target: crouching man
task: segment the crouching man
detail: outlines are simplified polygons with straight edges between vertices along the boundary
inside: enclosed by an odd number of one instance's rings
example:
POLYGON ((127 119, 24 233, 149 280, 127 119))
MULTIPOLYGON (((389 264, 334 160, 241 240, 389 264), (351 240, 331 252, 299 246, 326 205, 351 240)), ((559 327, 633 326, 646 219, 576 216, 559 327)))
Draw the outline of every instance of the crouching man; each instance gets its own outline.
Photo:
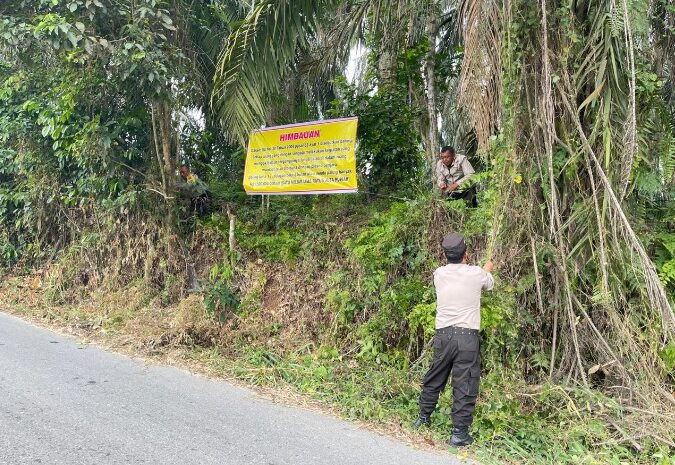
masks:
POLYGON ((479 381, 481 365, 479 336, 480 320, 480 300, 482 290, 491 290, 495 284, 492 275, 493 264, 490 260, 482 267, 467 264, 469 258, 463 236, 457 233, 450 233, 444 238, 442 245, 448 264, 435 270, 434 279, 437 300, 436 331, 434 338, 434 352, 432 365, 423 380, 423 388, 420 398, 420 415, 413 426, 415 429, 430 423, 430 417, 436 406, 439 397, 452 373, 453 400, 452 414, 453 430, 449 443, 454 446, 466 446, 474 441, 467 431, 473 420, 473 414, 479 390, 479 381))
POLYGON ((472 209, 478 206, 477 202, 476 187, 472 185, 470 180, 474 173, 474 169, 465 155, 457 154, 452 146, 444 146, 441 150, 441 158, 437 162, 435 170, 437 186, 448 200, 464 199, 472 209))

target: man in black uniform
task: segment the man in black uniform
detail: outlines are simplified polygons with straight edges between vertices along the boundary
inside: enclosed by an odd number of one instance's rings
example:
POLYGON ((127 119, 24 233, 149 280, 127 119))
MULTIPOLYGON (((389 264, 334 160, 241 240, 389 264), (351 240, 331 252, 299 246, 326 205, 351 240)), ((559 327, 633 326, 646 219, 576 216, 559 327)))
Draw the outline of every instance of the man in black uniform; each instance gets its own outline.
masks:
POLYGON ((473 438, 467 433, 472 421, 479 388, 480 366, 479 336, 480 322, 480 299, 482 290, 491 290, 495 284, 491 272, 494 264, 489 261, 482 267, 467 264, 469 258, 463 236, 457 233, 449 233, 441 244, 449 264, 435 269, 434 278, 437 300, 436 327, 433 362, 423 381, 423 388, 420 398, 420 415, 413 426, 415 429, 430 423, 430 417, 436 406, 440 394, 446 386, 450 373, 452 373, 453 399, 452 417, 454 430, 448 444, 455 446, 464 446, 473 443, 473 438))

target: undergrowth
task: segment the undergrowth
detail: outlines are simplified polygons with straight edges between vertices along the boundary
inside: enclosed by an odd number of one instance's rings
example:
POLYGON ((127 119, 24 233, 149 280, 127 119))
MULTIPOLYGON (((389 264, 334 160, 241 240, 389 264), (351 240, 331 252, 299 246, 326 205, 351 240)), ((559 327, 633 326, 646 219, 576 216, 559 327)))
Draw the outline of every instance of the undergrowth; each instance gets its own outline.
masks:
MULTIPOLYGON (((464 232, 475 262, 480 260, 488 247, 484 232, 489 229, 494 210, 489 199, 473 212, 460 203, 449 203, 427 197, 406 203, 344 197, 275 199, 269 211, 254 207, 237 211, 236 250, 229 250, 227 235, 230 220, 224 215, 214 214, 199 220, 196 234, 181 241, 189 245, 199 272, 199 292, 186 294, 184 278, 177 273, 177 265, 162 269, 160 253, 153 251, 151 267, 146 273, 148 260, 133 258, 134 266, 125 267, 112 261, 119 278, 90 285, 77 280, 92 254, 75 248, 52 265, 51 271, 15 281, 6 280, 0 293, 7 307, 20 304, 16 311, 89 334, 100 334, 150 356, 177 349, 186 358, 215 372, 259 386, 291 388, 336 410, 344 417, 384 425, 417 438, 409 428, 417 413, 420 383, 432 355, 427 346, 434 331, 435 299, 431 273, 442 262, 437 247, 448 226, 464 232), (156 285, 160 273, 163 285, 156 285)), ((639 451, 625 438, 618 436, 615 424, 634 423, 639 414, 624 409, 603 387, 600 379, 593 390, 547 375, 551 355, 542 339, 548 336, 531 304, 535 278, 532 273, 520 273, 519 264, 499 262, 510 257, 497 255, 497 288, 481 300, 484 375, 473 428, 478 443, 471 450, 483 463, 543 464, 675 464, 675 456, 660 442, 641 436, 639 451)), ((418 435, 443 444, 450 428, 451 389, 445 390, 429 429, 418 435)), ((548 251, 542 249, 538 258, 545 267, 548 251)), ((661 356, 667 360, 673 357, 666 346, 661 356)))
MULTIPOLYGON (((549 383, 533 386, 515 377, 513 373, 493 371, 482 379, 480 397, 472 430, 478 441, 472 452, 482 463, 519 464, 652 464, 671 465, 675 459, 653 442, 639 454, 628 447, 613 444, 608 426, 598 415, 604 413, 621 414, 621 408, 613 401, 597 392, 563 387, 549 383)), ((408 430, 418 412, 419 380, 423 374, 423 366, 408 371, 403 360, 371 361, 343 358, 336 347, 323 346, 316 348, 305 346, 298 351, 282 356, 264 348, 246 350, 236 361, 226 357, 216 348, 197 350, 192 356, 213 367, 220 373, 236 377, 256 386, 283 388, 289 385, 303 394, 337 409, 345 418, 388 424, 408 430)), ((431 437, 437 443, 446 441, 450 426, 451 399, 449 389, 439 399, 439 407, 433 416, 431 426, 418 434, 431 437)))

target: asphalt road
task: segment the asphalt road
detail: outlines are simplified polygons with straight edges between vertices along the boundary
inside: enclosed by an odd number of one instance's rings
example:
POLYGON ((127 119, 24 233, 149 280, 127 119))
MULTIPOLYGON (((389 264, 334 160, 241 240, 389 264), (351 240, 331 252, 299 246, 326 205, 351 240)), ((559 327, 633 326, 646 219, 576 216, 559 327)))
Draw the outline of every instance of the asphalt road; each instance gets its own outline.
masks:
POLYGON ((196 376, 176 368, 151 365, 89 345, 78 344, 76 340, 37 327, 0 312, 0 464, 61 464, 65 465, 92 464, 199 464, 321 465, 396 464, 452 465, 463 463, 451 454, 417 450, 397 441, 359 428, 351 423, 305 409, 279 405, 258 396, 254 392, 219 381, 196 376))

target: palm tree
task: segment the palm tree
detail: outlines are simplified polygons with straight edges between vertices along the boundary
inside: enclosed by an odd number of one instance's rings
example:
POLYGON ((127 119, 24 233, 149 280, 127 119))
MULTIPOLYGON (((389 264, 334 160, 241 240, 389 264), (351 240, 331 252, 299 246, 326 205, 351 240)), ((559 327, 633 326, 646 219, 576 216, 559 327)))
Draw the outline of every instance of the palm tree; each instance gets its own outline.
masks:
POLYGON ((422 94, 428 116, 424 131, 429 161, 438 153, 438 100, 435 89, 435 55, 439 47, 449 49, 457 44, 454 21, 457 17, 455 2, 402 0, 379 0, 345 1, 332 0, 276 1, 269 0, 255 4, 239 27, 228 37, 218 63, 212 100, 214 110, 219 116, 226 130, 234 140, 244 141, 250 130, 268 122, 269 111, 267 105, 271 97, 284 92, 284 83, 292 74, 319 75, 325 80, 333 77, 344 70, 352 46, 359 42, 363 43, 364 33, 376 38, 371 44, 377 48, 377 62, 378 88, 383 89, 392 86, 396 79, 398 55, 404 47, 425 39, 431 44, 423 73, 429 92, 422 94), (304 52, 310 49, 314 52, 312 60, 301 62, 304 52))
POLYGON ((634 355, 649 350, 641 332, 644 321, 659 321, 648 340, 666 344, 675 336, 675 316, 653 264, 626 213, 636 186, 635 165, 650 163, 657 172, 665 172, 659 183, 672 185, 675 147, 672 118, 672 55, 667 52, 672 43, 672 10, 665 13, 663 1, 645 1, 640 11, 630 10, 627 0, 580 1, 569 4, 552 0, 533 2, 504 2, 496 0, 463 0, 459 2, 375 0, 352 1, 308 0, 297 2, 268 0, 257 4, 228 39, 219 60, 212 104, 231 137, 243 141, 251 128, 267 122, 266 101, 281 90, 285 78, 298 71, 299 51, 311 44, 325 52, 317 64, 342 63, 362 30, 379 38, 378 75, 380 84, 386 86, 396 65, 393 59, 405 36, 426 36, 431 45, 423 70, 426 86, 422 91, 428 116, 424 132, 429 155, 435 154, 437 134, 435 124, 440 102, 453 93, 437 96, 434 53, 460 42, 464 53, 459 81, 450 82, 457 87, 456 108, 461 108, 466 120, 463 132, 475 134, 480 152, 496 163, 494 183, 498 198, 494 212, 504 252, 532 248, 529 269, 535 269, 538 309, 547 318, 537 330, 549 341, 550 376, 588 383, 597 361, 628 390, 647 387, 648 395, 639 395, 646 405, 655 398, 675 402, 661 382, 664 368, 657 356, 645 360, 634 355), (640 56, 653 53, 658 57, 656 71, 667 79, 664 100, 641 81, 652 69, 640 56), (549 248, 554 252, 545 273, 537 265, 549 248), (512 180, 519 173, 527 180, 522 189, 515 189, 512 180), (652 29, 646 28, 649 11, 662 11, 662 21, 651 15, 652 29), (630 314, 642 315, 633 323, 626 324, 630 314))

